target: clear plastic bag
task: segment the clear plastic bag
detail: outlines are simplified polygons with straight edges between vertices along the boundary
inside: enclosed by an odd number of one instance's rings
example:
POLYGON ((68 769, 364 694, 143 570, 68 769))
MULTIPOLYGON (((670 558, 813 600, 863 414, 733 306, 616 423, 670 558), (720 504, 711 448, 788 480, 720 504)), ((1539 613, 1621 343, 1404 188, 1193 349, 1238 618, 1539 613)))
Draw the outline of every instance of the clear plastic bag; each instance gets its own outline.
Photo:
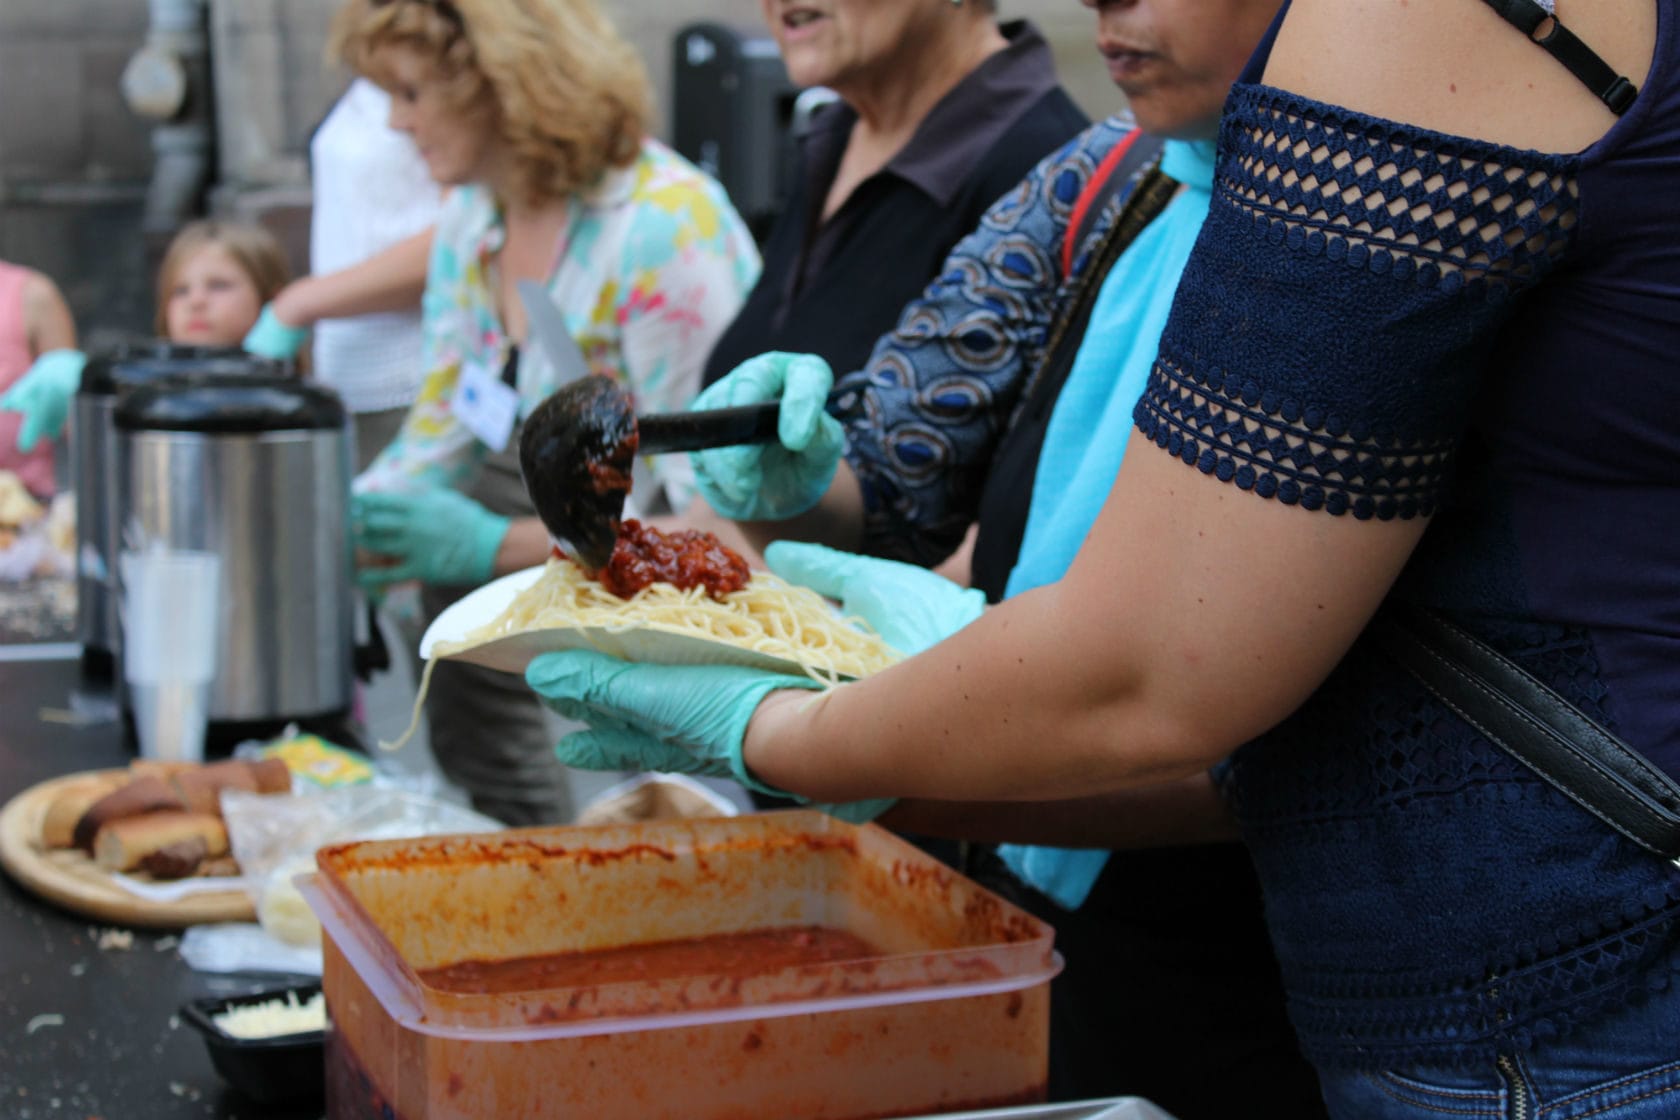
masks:
POLYGON ((382 781, 300 793, 289 797, 272 797, 228 789, 222 793, 222 808, 232 851, 242 869, 261 927, 282 944, 300 947, 319 947, 320 926, 292 882, 293 876, 314 870, 314 851, 325 845, 359 840, 404 838, 449 833, 495 831, 503 826, 497 821, 463 806, 414 793, 382 781))
POLYGON ((179 951, 184 961, 195 971, 211 973, 250 972, 301 975, 321 975, 322 961, 319 947, 298 947, 281 942, 255 923, 224 923, 189 927, 181 937, 179 951))
POLYGON ((36 525, 24 528, 11 542, 8 547, 0 548, 0 582, 20 583, 42 574, 52 574, 50 570, 54 558, 43 533, 36 525))
POLYGON ((0 582, 17 583, 39 578, 69 578, 75 576, 74 543, 74 503, 68 494, 55 498, 49 512, 9 531, 0 540, 0 582), (70 530, 67 540, 64 530, 66 515, 69 519, 70 530))

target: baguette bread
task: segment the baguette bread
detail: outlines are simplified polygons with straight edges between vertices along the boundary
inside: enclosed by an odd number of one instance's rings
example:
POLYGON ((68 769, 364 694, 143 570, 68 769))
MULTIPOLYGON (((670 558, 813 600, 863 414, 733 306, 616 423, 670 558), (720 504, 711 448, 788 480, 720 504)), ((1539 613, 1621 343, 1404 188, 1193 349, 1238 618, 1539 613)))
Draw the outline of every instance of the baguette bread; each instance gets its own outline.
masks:
POLYGON ((290 771, 280 759, 265 759, 256 762, 230 760, 178 772, 173 776, 172 785, 189 812, 220 814, 219 793, 226 788, 261 794, 287 792, 290 788, 290 771))
POLYGON ((129 763, 129 773, 133 778, 156 777, 168 782, 172 781, 177 775, 199 769, 201 764, 190 762, 157 760, 151 759, 135 759, 129 763))
POLYGON ((241 874, 241 869, 235 858, 230 854, 224 856, 206 859, 195 869, 194 874, 203 877, 233 877, 241 874))
POLYGON ((257 784, 257 792, 264 794, 281 793, 290 793, 292 786, 292 772, 286 762, 279 758, 266 758, 247 764, 252 767, 257 784))
POLYGON ((73 833, 73 845, 91 853, 96 835, 106 825, 123 819, 165 811, 182 811, 185 807, 180 797, 161 778, 143 777, 131 781, 102 797, 89 806, 77 823, 73 833))
POLYGON ((202 835, 193 835, 152 851, 140 858, 138 862, 138 869, 145 872, 155 879, 165 880, 182 878, 196 874, 205 862, 209 850, 208 843, 202 835))
POLYGON ((172 781, 172 786, 190 812, 215 814, 219 813, 219 792, 223 789, 234 789, 251 792, 256 792, 256 782, 246 763, 239 760, 212 764, 176 774, 172 781))
POLYGON ((195 838, 202 840, 205 850, 203 858, 215 858, 226 854, 229 849, 226 828, 219 817, 176 810, 166 810, 112 821, 99 829, 94 842, 94 859, 100 866, 117 871, 136 870, 148 858, 159 852, 195 838))
POLYGON ((229 760, 208 765, 140 759, 131 763, 128 773, 97 774, 69 784, 54 798, 42 820, 42 842, 49 847, 83 849, 99 866, 115 871, 144 871, 156 878, 169 879, 208 873, 237 874, 220 811, 220 790, 235 789, 261 794, 285 793, 291 789, 291 771, 283 760, 274 758, 255 761, 229 760))
POLYGON ((91 775, 82 780, 68 783, 51 802, 43 819, 42 842, 48 848, 62 849, 74 846, 76 826, 90 807, 98 800, 126 783, 128 779, 119 773, 91 775))

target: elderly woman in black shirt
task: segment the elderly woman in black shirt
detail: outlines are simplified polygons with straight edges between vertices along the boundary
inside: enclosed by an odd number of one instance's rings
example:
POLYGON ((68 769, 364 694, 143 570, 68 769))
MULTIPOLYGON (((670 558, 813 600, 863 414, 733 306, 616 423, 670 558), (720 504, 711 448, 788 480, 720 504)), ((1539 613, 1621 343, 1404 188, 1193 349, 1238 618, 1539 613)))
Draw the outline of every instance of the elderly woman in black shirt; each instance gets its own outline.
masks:
POLYGON ((818 354, 838 370, 861 368, 878 336, 892 327, 901 309, 931 280, 955 243, 974 228, 989 205, 1021 179, 1041 157, 1076 134, 1089 122, 1058 84, 1048 45, 1036 29, 1024 22, 997 24, 994 0, 762 0, 767 21, 796 85, 829 87, 841 101, 818 112, 802 142, 800 166, 786 208, 766 238, 763 273, 743 309, 708 357, 705 379, 708 384, 757 354, 782 348, 818 354))

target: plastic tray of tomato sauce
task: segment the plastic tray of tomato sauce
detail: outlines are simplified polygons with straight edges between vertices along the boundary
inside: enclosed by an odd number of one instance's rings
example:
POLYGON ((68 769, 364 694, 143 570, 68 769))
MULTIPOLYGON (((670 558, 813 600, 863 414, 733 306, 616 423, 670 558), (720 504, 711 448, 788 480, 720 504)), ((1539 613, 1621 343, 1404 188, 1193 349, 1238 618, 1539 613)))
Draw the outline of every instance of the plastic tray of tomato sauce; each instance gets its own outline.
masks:
POLYGON ((324 926, 328 1116, 334 1120, 534 1117, 859 1120, 1026 1104, 1044 1099, 1047 1068, 1049 982, 1061 967, 1051 928, 876 826, 853 826, 816 812, 792 811, 725 818, 369 842, 324 848, 300 886, 324 926))

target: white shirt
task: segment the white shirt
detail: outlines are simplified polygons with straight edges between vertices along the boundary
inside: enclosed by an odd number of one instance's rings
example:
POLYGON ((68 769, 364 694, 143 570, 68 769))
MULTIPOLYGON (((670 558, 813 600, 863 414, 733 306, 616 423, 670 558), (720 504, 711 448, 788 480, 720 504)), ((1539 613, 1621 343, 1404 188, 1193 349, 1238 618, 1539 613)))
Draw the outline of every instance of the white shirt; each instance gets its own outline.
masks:
MULTIPOLYGON (((388 127, 389 97, 379 87, 360 77, 345 91, 314 135, 310 147, 314 205, 311 226, 310 264, 313 274, 329 273, 353 265, 436 223, 442 195, 410 139, 388 127)), ((314 327, 313 375, 339 392, 352 412, 369 412, 411 405, 423 377, 420 308, 412 311, 323 320, 314 327)))

